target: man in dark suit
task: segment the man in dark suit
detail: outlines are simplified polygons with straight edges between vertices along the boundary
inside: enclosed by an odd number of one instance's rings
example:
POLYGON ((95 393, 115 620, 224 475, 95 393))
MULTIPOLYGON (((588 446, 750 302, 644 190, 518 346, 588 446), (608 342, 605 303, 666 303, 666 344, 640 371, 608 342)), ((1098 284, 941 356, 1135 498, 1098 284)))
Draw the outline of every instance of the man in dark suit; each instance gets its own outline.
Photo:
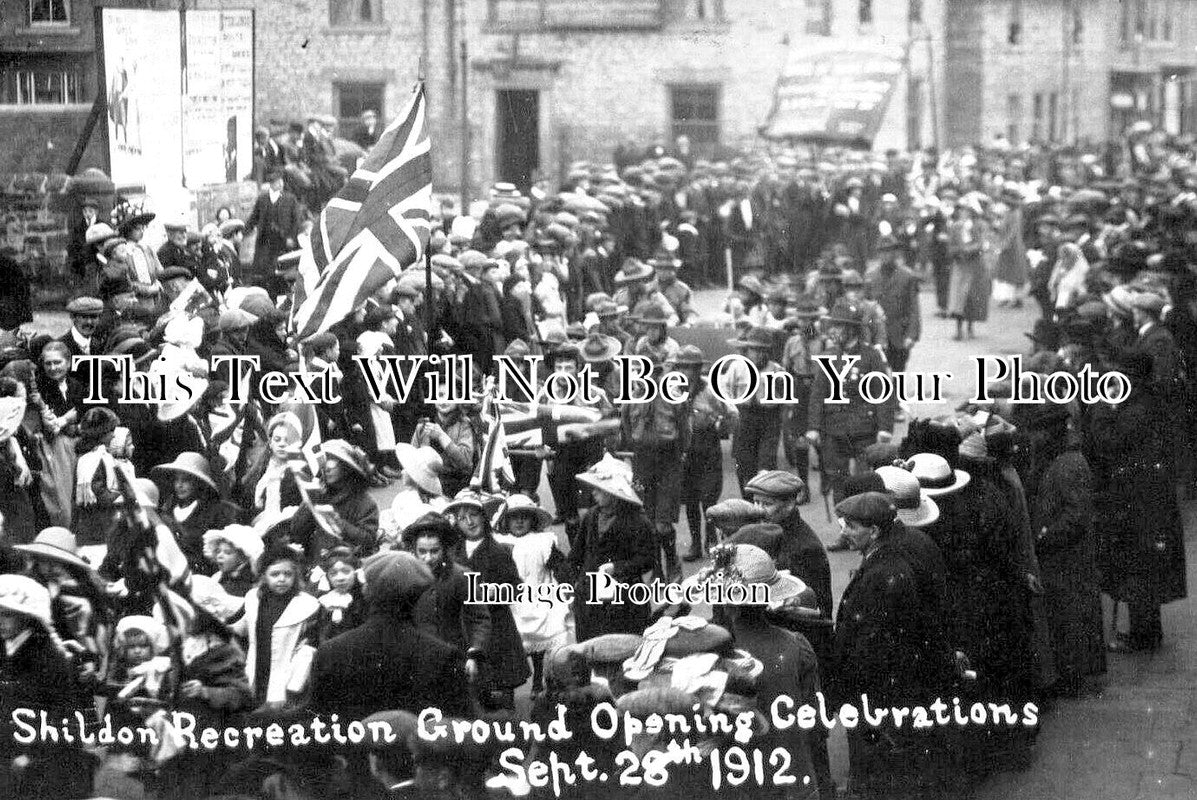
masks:
POLYGON ((351 140, 367 151, 377 143, 382 129, 377 112, 372 109, 367 109, 360 115, 360 123, 353 135, 351 140))
POLYGON ((274 275, 276 264, 280 256, 298 247, 297 238, 303 222, 303 214, 298 199, 283 188, 283 175, 280 170, 268 175, 269 188, 260 194, 244 228, 247 233, 256 229, 258 233, 254 255, 253 269, 257 280, 261 281, 274 275))
POLYGON ((94 261, 95 252, 86 239, 86 233, 89 228, 98 221, 98 205, 95 200, 88 198, 83 201, 79 217, 72 219, 70 227, 70 235, 67 247, 67 262, 71 272, 78 278, 82 278, 86 276, 88 264, 94 261))
MULTIPOLYGON (((466 717, 470 713, 463 652, 418 629, 411 617, 416 600, 434 583, 430 569, 408 552, 386 551, 367 558, 361 568, 365 578, 364 597, 371 609, 369 618, 360 626, 321 644, 315 656, 311 680, 310 709, 326 718, 335 713, 345 720, 359 720, 379 711, 402 710, 417 714, 425 708, 438 708, 447 717, 466 717)), ((365 753, 359 749, 346 752, 350 778, 358 790, 346 796, 372 796, 372 780, 365 753)))
POLYGON ((912 271, 899 262, 901 245, 893 236, 881 236, 877 244, 877 252, 881 260, 880 265, 868 275, 866 282, 870 289, 870 296, 879 304, 885 315, 886 329, 885 341, 879 343, 884 347, 887 359, 893 371, 900 372, 904 370, 912 347, 921 336, 921 315, 919 301, 919 279, 912 271))

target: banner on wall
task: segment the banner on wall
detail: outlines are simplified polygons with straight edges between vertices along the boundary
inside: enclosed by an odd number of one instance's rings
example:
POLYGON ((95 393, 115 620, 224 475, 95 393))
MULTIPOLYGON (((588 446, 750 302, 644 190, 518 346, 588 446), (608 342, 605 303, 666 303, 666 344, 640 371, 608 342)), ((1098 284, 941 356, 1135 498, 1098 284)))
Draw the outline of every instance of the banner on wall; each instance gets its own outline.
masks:
POLYGON ((253 84, 253 12, 248 10, 188 11, 184 18, 186 48, 184 54, 183 155, 183 176, 188 187, 234 182, 245 177, 252 169, 253 84))
POLYGON ((254 19, 252 10, 166 11, 104 8, 100 11, 106 94, 109 150, 112 178, 119 185, 142 184, 151 198, 177 197, 182 190, 239 181, 252 171, 254 19))
POLYGON ((149 197, 178 191, 182 180, 181 22, 179 13, 133 9, 102 9, 102 38, 107 106, 107 119, 111 177, 117 185, 143 184, 149 197))
POLYGON ((772 109, 760 132, 766 138, 777 140, 800 140, 828 144, 870 147, 880 128, 897 82, 907 66, 907 45, 868 40, 845 42, 834 39, 812 41, 804 37, 793 49, 777 85, 772 109))

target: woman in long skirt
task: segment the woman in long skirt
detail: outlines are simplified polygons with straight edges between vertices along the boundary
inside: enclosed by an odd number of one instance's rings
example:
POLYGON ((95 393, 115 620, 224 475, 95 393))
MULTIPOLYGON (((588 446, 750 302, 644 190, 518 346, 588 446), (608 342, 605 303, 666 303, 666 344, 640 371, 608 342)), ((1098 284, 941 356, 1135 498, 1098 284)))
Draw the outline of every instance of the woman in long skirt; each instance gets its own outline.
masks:
POLYGON ((985 242, 985 227, 979 206, 974 203, 962 202, 949 226, 949 250, 952 260, 950 279, 948 312, 957 322, 955 341, 963 339, 963 327, 967 322, 967 338, 974 339, 973 323, 987 320, 991 280, 984 258, 985 242))

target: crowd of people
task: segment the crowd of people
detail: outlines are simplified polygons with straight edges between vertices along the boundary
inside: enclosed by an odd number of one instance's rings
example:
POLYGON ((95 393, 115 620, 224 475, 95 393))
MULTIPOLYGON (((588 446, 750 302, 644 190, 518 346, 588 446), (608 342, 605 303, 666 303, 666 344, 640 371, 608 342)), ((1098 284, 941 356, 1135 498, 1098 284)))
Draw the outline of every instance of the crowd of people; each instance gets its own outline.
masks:
MULTIPOLYGON (((71 266, 79 282, 66 333, 51 336, 19 306, 0 322, 0 699, 0 784, 6 797, 90 797, 99 767, 131 776, 153 797, 382 797, 403 786, 475 796, 532 789, 497 766, 497 749, 422 742, 415 715, 430 706, 453 718, 570 720, 575 739, 536 744, 532 756, 588 754, 613 767, 621 744, 591 731, 590 713, 606 701, 628 714, 740 715, 755 719, 752 746, 789 752, 797 785, 731 786, 733 793, 836 797, 825 732, 769 724, 778 697, 835 709, 867 699, 874 708, 996 705, 1015 714, 1099 687, 1108 654, 1156 650, 1165 642, 1160 607, 1185 596, 1185 557, 1178 495, 1193 479, 1194 258, 1197 172, 1191 143, 1138 129, 1116 159, 1058 150, 1048 162, 1007 151, 867 155, 784 151, 721 162, 621 146, 617 164, 576 163, 558 192, 500 184, 473 210, 440 206, 426 264, 414 264, 331 330, 295 342, 290 293, 321 197, 292 193, 283 157, 263 171, 263 192, 243 220, 230 208, 199 230, 170 219, 161 247, 146 244, 153 211, 123 200, 100 222, 101 199, 85 199, 71 266), (961 337, 975 337, 992 304, 1038 303, 1023 380, 1088 368, 1125 373, 1134 389, 1121 404, 1015 404, 995 386, 996 403, 904 423, 908 408, 863 399, 863 374, 904 370, 921 333, 920 284, 961 337), (424 395, 381 394, 353 356, 470 354, 481 380, 502 354, 531 374, 594 372, 602 389, 563 408, 536 396, 464 406, 424 395), (221 726, 322 719, 385 720, 405 733, 397 744, 195 749, 171 747, 172 710, 221 726), (748 386, 750 371, 732 369, 718 388, 704 377, 714 355, 693 344, 693 291, 730 279, 725 339, 762 373, 786 373, 796 402, 722 401, 748 386), (700 568, 686 580, 772 586, 770 606, 617 603, 592 593, 595 573, 627 585, 683 578, 683 560, 700 568), (613 404, 613 359, 625 353, 688 376, 688 401, 613 404), (13 711, 30 707, 96 732, 105 718, 158 732, 158 739, 96 745, 55 735, 24 742, 13 711), (575 599, 469 603, 472 572, 494 587, 576 587, 575 599), (510 472, 491 473, 497 415, 522 408, 535 422, 508 432, 510 472), (823 543, 802 515, 819 493, 840 520, 842 537, 823 543), (863 557, 841 598, 833 598, 828 550, 854 549, 863 557), (329 374, 342 403, 303 403, 300 375, 329 374), (814 358, 857 356, 843 376, 844 403, 814 358), (262 393, 258 374, 296 375, 282 399, 262 393), (73 363, 77 355, 122 355, 131 370, 73 363), (1105 631, 1101 594, 1128 612, 1105 631), (739 496, 723 497, 725 439, 739 496), (168 403, 145 393, 167 383, 191 389, 168 403), (249 374, 212 357, 257 355, 249 374), (677 526, 684 508, 690 543, 679 555, 677 526)), ((849 729, 849 791, 860 797, 936 796, 1030 759, 1039 722, 1033 712, 1020 724, 849 729)), ((621 792, 713 794, 708 764, 673 759, 666 786, 621 787, 621 792)), ((638 758, 667 745, 668 732, 641 732, 630 747, 638 758)), ((736 743, 714 726, 695 740, 705 756, 736 743)), ((581 782, 565 793, 598 796, 605 787, 581 782)))

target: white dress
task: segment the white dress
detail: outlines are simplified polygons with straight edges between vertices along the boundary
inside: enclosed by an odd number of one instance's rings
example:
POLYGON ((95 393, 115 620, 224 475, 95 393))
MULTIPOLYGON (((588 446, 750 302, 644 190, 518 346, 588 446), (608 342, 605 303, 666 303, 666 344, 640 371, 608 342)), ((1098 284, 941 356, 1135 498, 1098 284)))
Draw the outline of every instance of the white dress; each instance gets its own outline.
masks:
MULTIPOLYGON (((548 602, 515 602, 510 607, 527 653, 545 652, 574 640, 573 623, 568 603, 548 602)), ((556 534, 550 531, 539 531, 517 537, 505 534, 494 534, 495 541, 511 548, 513 559, 523 582, 529 586, 552 585, 559 583, 547 566, 557 539, 556 534)))

